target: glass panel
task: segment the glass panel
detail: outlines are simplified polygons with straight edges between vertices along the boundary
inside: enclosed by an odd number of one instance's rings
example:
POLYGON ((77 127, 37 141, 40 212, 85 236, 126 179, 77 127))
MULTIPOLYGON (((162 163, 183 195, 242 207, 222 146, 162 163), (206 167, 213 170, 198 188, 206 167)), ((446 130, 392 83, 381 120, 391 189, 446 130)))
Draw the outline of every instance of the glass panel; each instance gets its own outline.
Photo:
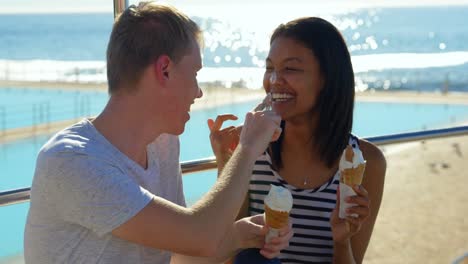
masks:
POLYGON ((0 243, 0 264, 15 264, 24 263, 23 256, 23 237, 27 214, 29 207, 29 203, 24 203, 8 206, 0 207, 0 226, 1 230, 0 243))
MULTIPOLYGON (((222 113, 234 113, 241 118, 232 125, 240 125, 246 112, 263 97, 262 82, 270 35, 277 25, 302 16, 320 16, 332 22, 342 32, 352 57, 356 80, 357 99, 353 132, 364 137, 460 125, 468 123, 468 28, 465 24, 468 13, 468 5, 422 7, 425 3, 415 3, 416 7, 402 7, 406 1, 397 1, 394 6, 373 6, 342 1, 264 1, 174 0, 168 2, 185 12, 199 24, 204 31, 203 67, 198 77, 206 97, 197 104, 181 140, 181 160, 191 160, 212 155, 208 135, 206 120, 222 113)), ((83 117, 97 115, 107 102, 105 52, 113 22, 112 1, 103 0, 57 1, 47 0, 41 1, 28 0, 24 1, 11 1, 0 9, 0 134, 0 191, 31 186, 37 152, 53 133, 83 117)), ((0 263, 21 261, 24 222, 29 204, 0 207, 0 263)), ((183 180, 188 204, 193 204, 215 183, 216 171, 187 175, 183 180)), ((428 166, 438 167, 431 162, 428 166)))

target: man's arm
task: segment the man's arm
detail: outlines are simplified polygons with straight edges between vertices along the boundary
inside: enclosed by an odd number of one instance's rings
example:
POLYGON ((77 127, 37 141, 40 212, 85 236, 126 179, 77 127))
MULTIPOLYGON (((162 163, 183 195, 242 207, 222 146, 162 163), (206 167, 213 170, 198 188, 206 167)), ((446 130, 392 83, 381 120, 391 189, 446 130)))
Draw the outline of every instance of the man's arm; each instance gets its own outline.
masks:
POLYGON ((112 234, 120 238, 146 246, 188 255, 199 256, 213 256, 223 238, 231 227, 247 192, 250 175, 255 160, 266 147, 279 125, 280 117, 271 112, 259 112, 247 114, 239 146, 235 150, 231 158, 227 163, 216 184, 204 197, 191 208, 185 208, 158 197, 154 197, 150 203, 131 219, 112 231, 112 234))
POLYGON ((234 223, 228 233, 224 237, 221 243, 217 249, 215 255, 209 258, 186 256, 188 255, 173 254, 171 260, 171 264, 203 264, 222 263, 227 259, 237 254, 240 249, 246 247, 260 247, 262 246, 266 230, 263 226, 254 223, 248 219, 244 219, 234 223), (242 238, 241 235, 248 236, 252 236, 249 238, 242 238))
POLYGON ((188 255, 203 256, 210 256, 214 254, 217 247, 226 233, 228 228, 232 223, 239 209, 248 186, 248 178, 253 166, 254 158, 245 150, 239 148, 228 162, 219 180, 215 185, 203 198, 190 208, 184 208, 159 197, 154 197, 152 201, 135 216, 119 227, 113 230, 113 234, 121 238, 150 247, 177 252, 188 255))
POLYGON ((222 242, 217 250, 216 255, 210 258, 193 257, 177 254, 172 254, 171 264, 201 264, 224 263, 232 263, 225 261, 237 254, 240 250, 248 248, 261 248, 260 253, 267 258, 272 258, 278 256, 282 250, 288 247, 289 241, 293 235, 292 225, 290 224, 280 230, 280 236, 274 238, 265 243, 265 236, 268 230, 264 221, 264 214, 242 218, 234 223, 231 230, 227 233, 222 242))

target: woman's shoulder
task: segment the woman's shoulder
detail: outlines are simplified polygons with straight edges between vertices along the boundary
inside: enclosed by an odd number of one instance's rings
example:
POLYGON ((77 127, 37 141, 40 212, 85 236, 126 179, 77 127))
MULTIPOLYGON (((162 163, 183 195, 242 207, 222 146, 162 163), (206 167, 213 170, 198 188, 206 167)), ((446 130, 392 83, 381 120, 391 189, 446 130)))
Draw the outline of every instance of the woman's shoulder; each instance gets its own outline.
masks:
POLYGON ((363 139, 359 139, 359 147, 362 152, 364 157, 368 163, 374 163, 380 164, 384 166, 386 165, 386 160, 384 155, 380 148, 378 147, 374 144, 368 141, 363 139))
MULTIPOLYGON (((371 194, 375 192, 381 195, 385 179, 386 169, 387 166, 386 159, 383 153, 377 146, 367 140, 359 139, 359 146, 363 154, 363 156, 366 161, 366 167, 362 184, 371 194)), ((372 199, 380 199, 373 196, 372 199)))

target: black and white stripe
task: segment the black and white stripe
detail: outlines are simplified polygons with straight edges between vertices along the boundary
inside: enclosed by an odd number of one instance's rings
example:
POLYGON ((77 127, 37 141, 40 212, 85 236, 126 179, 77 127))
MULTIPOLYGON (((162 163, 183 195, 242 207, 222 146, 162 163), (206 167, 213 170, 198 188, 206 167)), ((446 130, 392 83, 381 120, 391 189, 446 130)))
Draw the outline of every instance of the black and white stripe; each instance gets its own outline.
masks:
POLYGON ((291 186, 280 177, 277 172, 272 169, 270 157, 266 153, 258 158, 255 164, 250 183, 249 192, 249 211, 251 215, 259 214, 264 212, 264 206, 263 202, 270 188, 270 184, 282 186, 290 190, 293 196, 294 201, 290 216, 293 223, 294 235, 290 242, 289 247, 281 251, 280 259, 282 263, 331 263, 333 256, 333 242, 330 221, 331 213, 335 206, 336 202, 336 193, 339 182, 339 174, 337 173, 328 182, 317 188, 313 189, 299 189, 291 186))

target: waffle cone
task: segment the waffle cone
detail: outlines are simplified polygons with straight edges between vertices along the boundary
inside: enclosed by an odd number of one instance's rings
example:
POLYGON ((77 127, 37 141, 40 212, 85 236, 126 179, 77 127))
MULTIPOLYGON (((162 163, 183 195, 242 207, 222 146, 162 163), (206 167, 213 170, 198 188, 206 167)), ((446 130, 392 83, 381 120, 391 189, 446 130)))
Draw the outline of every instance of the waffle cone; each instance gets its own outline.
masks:
POLYGON ((288 224, 289 212, 285 211, 277 211, 272 209, 265 204, 265 217, 266 225, 272 228, 279 229, 283 228, 284 227, 288 224))
POLYGON ((343 183, 348 185, 352 187, 355 185, 360 185, 362 182, 363 176, 365 169, 366 165, 365 163, 364 164, 360 164, 357 168, 353 168, 345 169, 341 172, 341 177, 340 181, 343 183))

